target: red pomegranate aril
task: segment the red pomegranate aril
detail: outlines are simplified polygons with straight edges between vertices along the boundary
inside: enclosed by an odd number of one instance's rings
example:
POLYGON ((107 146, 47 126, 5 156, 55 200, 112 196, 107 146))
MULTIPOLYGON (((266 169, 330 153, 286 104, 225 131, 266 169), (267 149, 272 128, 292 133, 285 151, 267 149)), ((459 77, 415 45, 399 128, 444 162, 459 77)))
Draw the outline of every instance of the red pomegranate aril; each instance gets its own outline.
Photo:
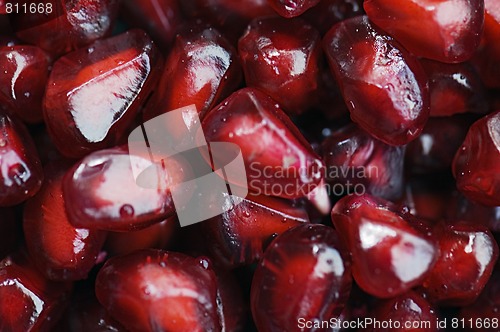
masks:
POLYGON ((346 303, 351 286, 350 263, 348 254, 340 244, 339 235, 332 229, 323 225, 300 225, 278 236, 267 249, 264 257, 257 267, 253 278, 251 290, 251 305, 253 317, 259 332, 278 331, 305 331, 297 325, 300 318, 309 321, 317 320, 322 321, 338 317, 346 303))
MULTIPOLYGON (((426 299, 414 292, 409 292, 394 298, 376 302, 375 309, 372 314, 377 321, 384 322, 392 321, 394 327, 398 321, 401 328, 391 328, 390 331, 403 331, 426 332, 436 332, 439 330, 437 325, 438 319, 434 308, 430 305, 426 299)), ((383 332, 389 330, 386 328, 374 328, 367 329, 371 332, 383 332)))
POLYGON ((96 281, 96 294, 99 301, 115 319, 129 329, 139 331, 153 331, 157 330, 168 331, 220 331, 220 326, 216 303, 217 291, 216 277, 205 258, 195 258, 179 253, 151 249, 138 251, 127 255, 110 258, 99 272, 96 281))
POLYGON ((267 0, 194 0, 190 1, 180 1, 181 8, 188 18, 199 19, 210 24, 219 30, 235 45, 250 21, 254 18, 266 16, 275 15, 275 11, 268 5, 267 0))
MULTIPOLYGON (((12 21, 17 37, 26 42, 40 47, 56 57, 89 44, 110 34, 119 8, 119 0, 82 0, 66 1, 57 0, 40 3, 43 7, 36 7, 36 13, 14 15, 12 21)), ((19 13, 21 8, 28 8, 33 7, 29 1, 17 1, 19 13)))
POLYGON ((356 126, 351 124, 333 133, 323 141, 321 148, 326 168, 326 180, 334 186, 341 183, 344 189, 340 190, 340 194, 365 192, 388 199, 396 199, 400 197, 403 191, 403 175, 404 147, 396 147, 388 145, 374 138, 356 126))
POLYGON ((471 122, 471 117, 458 116, 444 117, 434 117, 430 118, 419 137, 407 145, 405 164, 407 170, 412 173, 417 174, 428 174, 434 172, 449 170, 452 164, 454 156, 456 152, 462 143, 466 135, 471 122))
POLYGON ((282 108, 290 114, 300 114, 307 110, 317 102, 315 96, 317 95, 320 76, 321 48, 319 33, 302 19, 288 19, 277 17, 268 17, 253 20, 238 42, 238 51, 242 61, 247 86, 257 88, 266 93, 279 103, 282 108))
POLYGON ((49 64, 47 54, 41 49, 35 46, 23 45, 14 45, 0 48, 0 81, 0 101, 5 104, 1 106, 5 107, 9 111, 27 122, 39 122, 43 120, 42 109, 42 100, 48 76, 49 64))
POLYGON ((293 206, 292 202, 277 198, 262 195, 258 196, 250 195, 243 199, 232 195, 227 195, 227 201, 242 201, 232 209, 202 224, 213 254, 223 262, 230 265, 249 264, 257 261, 262 258, 265 249, 273 238, 289 229, 310 221, 306 212, 303 208, 293 206))
POLYGON ((265 94, 253 88, 245 88, 235 92, 224 101, 209 112, 202 121, 203 127, 207 142, 214 142, 218 141, 236 143, 240 148, 245 164, 249 190, 255 193, 286 198, 294 198, 303 197, 318 186, 324 174, 324 165, 297 128, 274 100, 265 94))
POLYGON ((355 281, 366 292, 380 298, 389 298, 405 293, 422 282, 430 272, 437 258, 439 251, 433 237, 426 233, 414 218, 407 213, 398 209, 395 205, 385 200, 367 195, 360 196, 352 195, 343 198, 337 202, 332 211, 332 221, 339 234, 343 234, 343 240, 351 254, 353 264, 352 268, 355 281))
POLYGON ((124 16, 127 22, 133 26, 138 27, 146 31, 165 53, 170 48, 175 36, 176 31, 183 20, 178 1, 174 0, 125 0, 123 3, 124 16))
POLYGON ((246 330, 246 316, 249 312, 248 304, 244 302, 242 289, 239 283, 239 280, 233 271, 223 270, 219 268, 215 268, 218 288, 218 299, 217 303, 219 308, 219 314, 221 322, 222 331, 227 331, 242 332, 246 330))
POLYGON ((130 253, 137 250, 150 248, 163 249, 172 244, 175 238, 177 227, 177 220, 174 216, 140 230, 125 232, 109 232, 105 244, 104 249, 110 256, 123 255, 130 253))
POLYGON ((456 180, 458 189, 469 199, 480 204, 492 206, 500 206, 500 110, 484 117, 477 121, 470 127, 466 137, 462 145, 457 151, 453 161, 453 174, 456 180))
POLYGON ((78 280, 87 278, 88 273, 95 265, 106 236, 106 232, 73 227, 69 222, 64 206, 65 202, 62 193, 62 179, 68 166, 67 162, 61 161, 56 164, 50 164, 45 167, 45 180, 43 186, 37 194, 26 202, 23 214, 23 224, 25 240, 29 253, 39 270, 43 272, 46 277, 52 280, 78 280))
POLYGON ((67 157, 80 158, 93 151, 112 146, 118 142, 132 123, 142 105, 152 90, 158 76, 157 72, 162 65, 161 55, 153 43, 145 33, 139 30, 131 30, 120 35, 97 41, 86 48, 80 49, 64 56, 55 63, 49 79, 44 101, 44 116, 47 127, 52 139, 60 152, 67 157))
POLYGON ((443 0, 425 0, 421 1, 405 0, 392 0, 388 1, 376 0, 366 0, 363 7, 371 21, 398 40, 404 47, 417 56, 423 57, 449 63, 457 63, 470 59, 479 45, 484 22, 484 0, 459 0, 455 1, 443 0))
POLYGON ((336 23, 348 18, 364 14, 363 5, 362 7, 363 0, 320 0, 318 4, 305 12, 301 17, 303 18, 317 29, 323 35, 336 23))
POLYGON ((154 98, 153 107, 147 108, 144 117, 150 119, 163 113, 194 104, 201 116, 239 87, 242 79, 242 73, 237 53, 233 46, 216 30, 203 24, 193 24, 183 30, 176 36, 175 43, 167 58, 154 98))
POLYGON ((128 231, 141 229, 160 221, 172 215, 175 211, 170 191, 170 187, 182 182, 190 172, 189 165, 183 164, 179 158, 168 160, 162 168, 158 168, 158 172, 163 178, 158 181, 156 188, 148 188, 137 185, 132 169, 132 163, 145 168, 154 167, 148 155, 130 155, 126 147, 115 147, 115 148, 97 151, 87 156, 68 171, 64 179, 63 188, 66 209, 70 222, 76 227, 92 228, 113 231, 128 231))
POLYGON ((466 224, 459 222, 453 225, 440 224, 435 231, 439 239, 440 255, 431 272, 421 286, 430 301, 438 304, 456 306, 462 306, 470 304, 477 298, 487 282, 492 272, 498 257, 498 246, 492 235, 486 227, 480 225, 466 224))
POLYGON ((486 96, 483 85, 479 76, 471 64, 467 63, 453 64, 446 64, 435 61, 422 59, 421 62, 429 78, 430 104, 430 116, 449 116, 455 114, 468 112, 485 114, 488 109, 488 105, 486 101, 486 96))
POLYGON ((69 293, 71 289, 71 284, 53 282, 43 277, 33 264, 23 253, 18 253, 12 256, 9 256, 0 261, 0 330, 12 332, 39 331, 50 331, 62 314, 69 299, 69 293))
POLYGON ((32 140, 23 124, 16 119, 0 113, 0 206, 9 206, 18 204, 33 196, 40 189, 43 179, 43 170, 36 150, 32 140))
POLYGON ((321 0, 267 0, 268 4, 280 15, 286 18, 290 18, 298 16, 302 14, 309 9, 317 5, 321 0))
POLYGON ((325 50, 332 72, 336 78, 353 121, 373 136, 390 145, 404 145, 417 137, 423 129, 429 115, 429 98, 426 75, 418 60, 400 46, 398 42, 371 24, 366 16, 360 16, 345 20, 335 25, 326 35, 323 41, 325 50))
POLYGON ((472 331, 485 332, 492 329, 485 327, 475 322, 491 320, 492 323, 500 321, 500 271, 498 265, 477 300, 469 306, 464 307, 460 310, 459 317, 467 322, 468 327, 470 327, 472 331))

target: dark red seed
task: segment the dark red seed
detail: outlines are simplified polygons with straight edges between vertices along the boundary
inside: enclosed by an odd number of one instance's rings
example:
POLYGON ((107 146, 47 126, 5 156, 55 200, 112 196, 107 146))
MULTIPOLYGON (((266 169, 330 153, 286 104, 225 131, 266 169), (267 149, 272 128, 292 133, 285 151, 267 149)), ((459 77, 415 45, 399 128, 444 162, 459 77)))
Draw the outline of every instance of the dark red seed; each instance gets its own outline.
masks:
POLYGON ((221 330, 216 304, 217 290, 216 278, 206 259, 190 257, 180 253, 149 249, 134 252, 130 254, 109 259, 99 272, 96 281, 96 294, 99 301, 115 319, 129 329, 140 331, 151 331, 155 330, 170 331, 191 331, 196 332, 221 330))
POLYGON ((305 12, 301 17, 305 19, 308 23, 312 25, 323 35, 335 24, 345 19, 364 14, 363 5, 362 7, 363 0, 320 0, 318 4, 305 12))
POLYGON ((280 15, 286 18, 290 18, 298 16, 302 14, 310 8, 311 8, 318 4, 321 0, 268 0, 269 5, 280 15))
POLYGON ((279 103, 282 108, 290 114, 300 114, 307 110, 317 102, 315 97, 318 93, 318 89, 320 77, 321 50, 320 35, 314 28, 301 19, 287 19, 276 17, 254 19, 238 42, 238 51, 241 57, 247 86, 257 88, 266 93, 279 103))
POLYGON ((310 221, 306 212, 303 208, 293 206, 291 202, 285 200, 262 195, 260 196, 249 195, 244 199, 232 195, 227 197, 228 201, 235 200, 242 201, 232 209, 202 224, 208 241, 211 245, 210 248, 216 257, 231 265, 248 264, 255 262, 262 258, 265 249, 273 238, 289 229, 310 221))
POLYGON ((351 195, 343 198, 337 202, 332 211, 332 221, 339 233, 344 234, 342 238, 351 253, 353 265, 353 276, 357 284, 366 292, 380 298, 390 298, 409 291, 413 287, 421 284, 430 272, 438 256, 439 251, 433 237, 426 233, 420 224, 410 215, 389 202, 367 195, 360 196, 351 195))
POLYGON ((407 49, 415 55, 444 62, 455 63, 462 62, 471 58, 479 45, 484 21, 484 0, 460 0, 456 1, 438 0, 425 0, 416 2, 411 0, 366 0, 363 5, 370 20, 394 37, 407 49))
POLYGON ((64 206, 65 202, 62 192, 62 179, 67 168, 67 163, 61 161, 57 164, 48 165, 45 169, 45 180, 43 186, 37 194, 26 202, 23 215, 24 219, 23 225, 26 244, 30 255, 39 269, 49 278, 53 280, 74 280, 85 279, 90 271, 96 263, 100 251, 105 239, 106 233, 99 231, 73 227, 69 222, 64 206))
POLYGON ((303 331, 298 324, 300 317, 306 321, 321 320, 328 320, 339 316, 347 300, 351 285, 350 264, 348 254, 340 244, 339 235, 332 229, 323 225, 300 225, 278 236, 268 248, 263 259, 258 265, 253 278, 251 292, 251 302, 252 312, 258 331, 262 332, 275 331, 303 331))
POLYGON ((10 117, 4 114, 0 114, 0 164, 1 168, 0 177, 0 206, 9 206, 21 203, 36 193, 39 189, 43 180, 43 170, 37 152, 30 136, 23 124, 16 119, 10 117))
POLYGON ((454 225, 438 225, 436 231, 439 241, 440 255, 431 272, 422 284, 424 291, 431 302, 454 306, 460 306, 471 304, 479 295, 490 277, 498 257, 498 245, 490 232, 484 226, 469 224, 458 223, 454 225))
POLYGON ((0 101, 3 105, 0 106, 5 108, 10 112, 27 122, 39 122, 43 120, 42 109, 42 100, 47 82, 49 66, 48 58, 46 53, 38 47, 26 45, 15 45, 0 48, 0 81, 0 101))
POLYGON ((453 163, 453 173, 457 183, 457 187, 466 197, 475 202, 486 205, 493 206, 500 206, 500 110, 476 121, 470 128, 462 145, 456 153, 453 163))
POLYGON ((372 135, 388 144, 395 145, 404 145, 417 137, 423 129, 429 115, 429 99, 426 74, 417 59, 400 46, 398 42, 374 26, 366 16, 359 16, 337 23, 327 34, 323 40, 325 50, 332 72, 336 78, 350 112, 352 120, 372 135))
POLYGON ((120 140, 133 121, 141 106, 152 90, 158 76, 157 72, 162 64, 161 55, 147 35, 139 30, 132 30, 114 37, 97 41, 86 48, 80 49, 64 56, 55 63, 50 76, 44 100, 44 117, 50 136, 61 153, 67 157, 80 158, 93 151, 114 145, 120 140))

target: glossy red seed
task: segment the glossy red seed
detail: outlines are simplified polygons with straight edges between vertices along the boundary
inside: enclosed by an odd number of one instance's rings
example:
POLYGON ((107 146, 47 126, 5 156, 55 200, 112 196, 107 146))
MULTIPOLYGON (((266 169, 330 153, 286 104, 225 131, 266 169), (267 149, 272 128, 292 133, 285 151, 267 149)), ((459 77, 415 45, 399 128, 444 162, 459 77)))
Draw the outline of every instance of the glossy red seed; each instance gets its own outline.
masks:
POLYGON ((475 322, 490 320, 491 322, 500 321, 500 271, 497 266, 478 299, 472 304, 460 309, 459 318, 464 319, 471 328, 471 331, 480 332, 486 332, 489 328, 483 327, 483 324, 479 324, 475 322))
POLYGON ((165 177, 158 182, 156 189, 139 186, 136 182, 132 169, 131 163, 147 168, 152 165, 149 156, 130 155, 126 147, 118 147, 94 152, 86 157, 69 170, 64 180, 63 189, 68 216, 71 223, 76 227, 93 228, 112 231, 127 231, 140 229, 161 221, 174 213, 175 209, 170 192, 170 187, 181 182, 190 171, 189 165, 180 163, 180 158, 165 163, 165 168, 158 169, 165 177))
POLYGON ((93 151, 114 145, 131 125, 141 106, 152 90, 157 78, 157 73, 162 64, 161 55, 147 35, 139 30, 132 30, 114 37, 98 41, 86 48, 80 49, 64 56, 55 63, 49 79, 44 102, 44 117, 50 135, 60 152, 67 157, 79 158, 93 151))
POLYGON ((264 258, 258 265, 253 278, 251 292, 251 302, 252 312, 258 331, 262 332, 275 331, 302 331, 297 322, 302 317, 307 321, 317 320, 321 321, 335 318, 340 314, 349 294, 351 284, 350 265, 348 254, 339 243, 339 235, 332 229, 323 225, 301 225, 286 232, 277 237, 266 251, 264 258))
POLYGON ((310 8, 318 4, 320 0, 268 0, 268 4, 280 15, 286 18, 290 18, 298 16, 302 14, 310 8))
POLYGON ((453 163, 453 173, 457 183, 457 187, 465 196, 471 200, 484 205, 496 206, 500 205, 500 110, 476 121, 470 128, 462 145, 456 153, 453 163))
POLYGON ((69 298, 70 284, 58 283, 45 279, 30 261, 23 254, 15 254, 17 255, 7 257, 0 262, 0 330, 14 332, 37 331, 50 331, 62 314, 69 298))
POLYGON ((484 22, 484 30, 482 36, 482 42, 477 52, 474 57, 473 61, 477 68, 485 85, 490 88, 500 88, 500 70, 498 64, 500 61, 500 45, 497 40, 500 40, 500 2, 497 0, 484 0, 485 9, 484 13, 485 17, 484 22))
POLYGON ((96 263, 97 258, 105 239, 106 233, 99 231, 73 227, 69 222, 64 206, 65 201, 62 192, 62 179, 67 167, 63 167, 64 163, 60 161, 59 165, 52 164, 45 167, 45 181, 39 193, 25 203, 23 216, 24 220, 23 224, 25 240, 30 255, 39 269, 49 278, 53 280, 74 280, 85 279, 90 270, 96 263))
POLYGON ((42 109, 42 100, 48 76, 49 63, 46 53, 38 47, 26 45, 15 45, 17 46, 0 47, 0 74, 0 101, 3 107, 23 120, 27 122, 39 122, 43 120, 42 109))
POLYGON ((293 206, 291 202, 284 200, 263 195, 259 196, 249 195, 244 199, 232 195, 227 197, 228 202, 237 200, 241 202, 232 209, 202 224, 210 247, 215 256, 227 264, 237 265, 242 264, 249 264, 257 261, 262 258, 265 249, 274 237, 289 229, 310 221, 306 212, 303 208, 293 206))
POLYGON ((174 241, 177 229, 177 220, 175 217, 171 217, 163 221, 152 225, 146 228, 140 230, 127 232, 109 232, 105 243, 104 250, 111 256, 128 254, 136 250, 151 248, 163 249, 169 246, 171 246, 174 241))
POLYGON ((323 41, 326 53, 332 72, 336 77, 351 115, 351 119, 372 135, 388 144, 395 145, 404 145, 417 137, 423 129, 429 114, 429 99, 426 76, 419 62, 393 39, 370 23, 366 16, 360 16, 343 21, 335 26, 328 32, 323 41))
POLYGON ((151 331, 155 330, 172 331, 219 331, 220 327, 216 304, 217 288, 215 275, 205 259, 189 257, 183 254, 150 249, 135 252, 128 255, 111 258, 99 272, 96 281, 96 294, 99 301, 110 313, 117 320, 129 329, 140 331, 151 331))
POLYGON ((201 24, 190 26, 179 33, 175 39, 175 43, 167 58, 163 72, 156 92, 154 96, 154 107, 148 108, 144 116, 147 120, 163 113, 194 104, 200 114, 204 114, 232 92, 237 89, 241 82, 242 78, 241 68, 236 50, 217 30, 201 24))
POLYGON ((363 0, 320 0, 318 4, 305 12, 301 17, 305 19, 308 23, 312 25, 323 35, 335 24, 345 19, 359 15, 363 15, 364 12, 362 4, 363 0))
POLYGON ((367 192, 388 199, 395 199, 401 196, 403 189, 403 174, 404 148, 391 146, 384 143, 372 137, 355 125, 350 125, 334 132, 322 142, 321 148, 326 168, 326 178, 332 187, 333 194, 342 195, 348 193, 362 193, 367 192))
POLYGON ((320 35, 314 28, 301 19, 288 19, 276 17, 270 17, 253 20, 238 42, 238 51, 241 57, 247 86, 257 88, 261 90, 276 100, 285 111, 291 114, 299 114, 307 110, 317 102, 315 98, 319 86, 321 52, 320 35))
POLYGON ((488 108, 484 88, 479 76, 470 63, 450 64, 446 64, 435 61, 422 59, 421 62, 429 78, 430 104, 430 116, 449 116, 455 114, 468 112, 477 113, 486 113, 488 108))
POLYGON ((436 231, 439 239, 440 255, 435 265, 422 286, 430 301, 444 305, 461 306, 473 303, 484 287, 490 276, 498 257, 498 245, 490 232, 483 226, 470 225, 459 223, 453 225, 439 225, 436 231))
MULTIPOLYGON (((438 332, 438 318, 434 309, 423 297, 411 291, 395 298, 379 301, 374 305, 375 309, 372 314, 374 319, 380 322, 387 322, 392 321, 394 327, 398 321, 401 328, 391 328, 390 331, 434 332, 438 332)), ((367 328, 371 332, 383 332, 388 330, 387 328, 379 327, 367 328)))
POLYGON ((353 276, 360 288, 368 293, 381 298, 390 298, 406 292, 423 281, 429 273, 435 262, 439 252, 434 239, 423 231, 416 221, 412 221, 412 216, 399 210, 392 203, 367 195, 360 196, 351 195, 343 198, 337 202, 332 211, 332 221, 351 253, 353 265, 353 276))
POLYGON ((4 114, 0 114, 0 206, 8 206, 18 204, 24 201, 35 194, 39 189, 43 180, 43 170, 38 155, 31 138, 24 125, 17 120, 4 114))
POLYGON ((267 0, 193 0, 191 1, 179 1, 183 11, 188 18, 199 19, 215 27, 223 33, 235 45, 247 26, 252 19, 258 17, 269 16, 275 14, 274 10, 269 6, 267 0))
POLYGON ((218 268, 215 269, 218 287, 218 298, 221 299, 217 301, 221 320, 221 326, 223 326, 223 331, 228 331, 243 332, 248 325, 246 322, 247 317, 246 316, 249 312, 248 304, 243 297, 243 293, 240 285, 239 280, 233 271, 229 271, 218 268))
POLYGON ((146 31, 165 53, 170 48, 175 36, 175 33, 182 21, 182 16, 178 2, 175 0, 125 0, 123 3, 123 15, 131 26, 138 27, 146 31))
POLYGON ((449 170, 455 154, 466 136, 468 128, 471 122, 471 118, 462 116, 453 116, 451 117, 436 117, 430 118, 419 137, 407 145, 405 164, 407 170, 412 173, 417 174, 428 174, 434 172, 449 170))
MULTIPOLYGON (((15 15, 12 21, 17 37, 26 42, 40 47, 56 57, 68 52, 87 45, 100 38, 102 38, 110 34, 119 8, 119 0, 82 0, 66 1, 56 0, 42 3, 46 6, 36 8, 37 13, 32 13, 24 15, 15 15)), ((30 8, 30 2, 24 0, 22 1, 15 1, 19 4, 18 8, 30 8)))
POLYGON ((234 93, 224 101, 209 112, 202 121, 203 127, 207 142, 215 142, 219 141, 235 143, 240 147, 245 164, 249 190, 255 193, 286 198, 293 198, 302 197, 317 187, 323 177, 324 165, 317 155, 313 152, 309 144, 284 112, 280 109, 275 101, 260 91, 250 88, 244 88, 234 93))
POLYGON ((388 1, 376 0, 366 0, 364 4, 364 8, 370 20, 394 37, 407 49, 415 55, 444 62, 455 63, 462 62, 472 57, 479 44, 484 21, 484 0, 459 0, 455 1, 437 0, 414 1, 410 0, 392 0, 388 1))

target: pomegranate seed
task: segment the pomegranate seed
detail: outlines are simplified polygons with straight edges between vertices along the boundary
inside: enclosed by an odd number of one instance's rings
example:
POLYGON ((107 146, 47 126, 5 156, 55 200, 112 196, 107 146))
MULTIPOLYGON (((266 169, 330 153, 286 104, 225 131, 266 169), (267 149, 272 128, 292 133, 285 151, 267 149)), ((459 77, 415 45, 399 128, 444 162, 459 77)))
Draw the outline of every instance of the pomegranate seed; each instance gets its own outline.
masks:
POLYGON ((112 231, 127 231, 140 229, 161 221, 174 213, 174 207, 169 187, 182 182, 190 172, 189 165, 181 164, 179 157, 164 164, 165 168, 159 169, 160 174, 164 174, 164 179, 160 180, 155 188, 147 188, 137 185, 132 170, 132 163, 150 168, 152 164, 148 156, 130 155, 125 147, 114 148, 95 152, 86 157, 79 163, 69 170, 64 180, 63 189, 66 205, 66 209, 70 222, 76 227, 93 228, 112 231))
POLYGON ((291 20, 277 17, 269 17, 253 20, 245 33, 239 40, 238 49, 242 61, 245 74, 245 79, 247 86, 257 88, 266 93, 279 103, 289 114, 298 114, 303 112, 314 105, 320 78, 319 74, 321 54, 320 34, 300 18, 291 20))
POLYGON ((201 25, 190 25, 190 29, 185 29, 177 35, 174 45, 168 57, 155 95, 156 107, 147 109, 145 118, 149 119, 166 112, 194 104, 200 114, 204 114, 232 92, 238 88, 242 79, 241 66, 235 49, 219 32, 212 28, 201 25))
POLYGON ((497 267, 493 273, 478 299, 471 305, 464 307, 460 310, 460 317, 465 320, 472 331, 482 332, 487 329, 475 323, 490 318, 492 321, 500 319, 500 271, 497 267))
POLYGON ((266 251, 264 258, 258 265, 253 278, 251 293, 251 300, 252 312, 258 331, 298 331, 297 324, 300 317, 307 321, 318 320, 328 320, 336 317, 340 314, 348 296, 351 287, 350 264, 347 253, 340 244, 339 237, 333 229, 323 225, 300 225, 278 236, 266 251))
POLYGON ((498 257, 498 245, 489 231, 485 227, 478 225, 469 225, 460 223, 453 225, 439 224, 435 230, 439 239, 440 255, 434 267, 422 285, 424 290, 430 301, 441 304, 457 306, 462 306, 472 303, 478 296, 488 280, 498 257))
POLYGON ((45 52, 38 47, 25 45, 15 45, 17 46, 0 47, 0 71, 2 74, 0 77, 0 101, 6 105, 6 109, 19 117, 24 121, 33 123, 42 121, 42 100, 48 76, 48 58, 45 52))
POLYGON ((244 199, 234 196, 226 197, 230 201, 242 201, 232 209, 203 224, 206 235, 215 256, 227 264, 233 265, 253 263, 261 259, 265 249, 273 238, 287 230, 303 223, 309 222, 308 214, 301 208, 294 207, 291 202, 263 195, 259 196, 249 195, 244 199))
POLYGON ((98 274, 96 282, 96 294, 99 301, 110 313, 117 320, 129 329, 142 331, 151 330, 178 331, 216 331, 220 329, 216 300, 217 291, 216 278, 206 259, 200 258, 196 259, 183 254, 150 249, 138 251, 128 255, 110 258, 98 274))
POLYGON ((326 178, 332 185, 342 184, 344 188, 341 193, 366 191, 372 194, 389 199, 395 199, 401 196, 403 189, 403 175, 404 147, 394 147, 386 144, 372 137, 354 125, 350 125, 335 132, 323 141, 322 145, 323 157, 326 167, 326 178))
MULTIPOLYGON (((119 0, 75 0, 70 2, 58 0, 44 3, 45 7, 42 9, 37 8, 37 13, 30 13, 26 15, 15 15, 12 21, 17 37, 26 42, 40 47, 56 57, 89 44, 98 39, 109 35, 114 24, 119 5, 119 0), (47 7, 50 2, 51 8, 47 7)), ((23 8, 23 4, 27 5, 28 11, 30 8, 30 3, 24 0, 22 1, 17 1, 19 8, 23 8)))
POLYGON ((500 205, 500 110, 477 121, 471 126, 463 143, 456 153, 453 163, 453 171, 457 184, 458 189, 468 198, 474 201, 485 205, 496 206, 500 205))
POLYGON ((425 0, 416 2, 409 0, 404 1, 394 0, 390 1, 374 0, 366 0, 363 7, 371 21, 395 38, 407 49, 415 55, 444 62, 455 63, 464 61, 472 57, 479 44, 484 21, 484 0, 460 0, 451 2, 446 0, 425 0))
POLYGON ((0 176, 0 206, 11 206, 22 202, 35 194, 41 186, 43 179, 43 170, 37 152, 29 134, 23 124, 19 122, 15 119, 0 113, 0 167, 1 171, 0 176))
POLYGON ((268 4, 280 15, 286 18, 290 18, 298 16, 304 13, 308 9, 313 7, 318 4, 321 0, 268 0, 268 4))
POLYGON ((339 233, 343 234, 343 238, 351 254, 353 265, 353 276, 357 283, 364 291, 381 298, 389 298, 405 293, 415 286, 419 285, 430 272, 437 258, 439 251, 433 238, 423 232, 420 226, 412 220, 412 216, 399 210, 389 202, 366 195, 361 196, 351 195, 343 198, 337 202, 332 211, 332 221, 339 233))
POLYGON ((359 16, 341 22, 333 27, 326 35, 323 42, 332 72, 336 77, 353 120, 369 133, 388 144, 395 145, 404 145, 417 137, 423 129, 429 114, 429 99, 426 76, 419 62, 393 39, 371 24, 366 16, 359 16))
MULTIPOLYGON (((394 298, 381 301, 375 304, 376 307, 373 313, 374 319, 381 322, 387 322, 392 321, 396 326, 395 322, 399 322, 401 328, 392 328, 391 331, 404 331, 427 332, 438 332, 437 321, 437 316, 435 311, 427 301, 415 292, 409 292, 394 298), (405 327, 407 326, 411 326, 413 328, 405 327)), ((370 328, 370 332, 379 332, 388 331, 385 328, 370 328)))
POLYGON ((124 15, 130 25, 138 27, 146 31, 165 53, 170 48, 175 36, 176 31, 182 21, 182 16, 178 2, 175 0, 148 0, 144 1, 130 0, 125 0, 123 3, 124 15))
POLYGON ((24 207, 24 221, 23 225, 26 244, 30 255, 39 269, 49 278, 53 280, 74 280, 85 279, 90 270, 96 263, 97 257, 105 239, 105 233, 100 231, 78 228, 74 228, 69 222, 64 207, 64 199, 62 193, 62 181, 66 168, 52 164, 45 167, 45 181, 40 191, 34 197, 27 201, 24 207))
POLYGON ((29 331, 50 331, 51 329, 63 313, 65 306, 69 299, 69 292, 71 288, 71 284, 54 282, 44 278, 34 266, 32 262, 27 259, 24 254, 18 254, 7 257, 0 262, 0 331, 22 332, 29 331))
POLYGON ((104 249, 110 256, 129 254, 134 251, 142 249, 153 248, 162 249, 172 244, 177 228, 177 221, 175 217, 171 217, 163 221, 152 225, 146 228, 140 230, 127 232, 109 232, 104 249))
POLYGON ((436 117, 430 118, 420 136, 416 139, 407 145, 405 162, 407 170, 419 174, 423 174, 447 170, 451 167, 454 156, 466 136, 468 128, 470 124, 470 117, 458 116, 450 117, 436 117))
POLYGON ((67 157, 80 158, 93 151, 114 145, 118 142, 131 124, 145 98, 149 95, 157 77, 155 73, 163 65, 159 52, 147 35, 139 30, 132 30, 117 36, 96 42, 88 47, 70 53, 59 59, 54 65, 45 94, 44 115, 49 134, 60 152, 67 157))
POLYGON ((295 126, 274 100, 258 90, 250 88, 244 88, 234 93, 224 101, 209 112, 201 122, 208 142, 215 142, 219 141, 235 143, 240 147, 245 164, 249 190, 256 193, 289 198, 303 197, 320 183, 324 172, 324 165, 295 126))
POLYGON ((219 310, 221 321, 222 331, 245 331, 245 321, 248 308, 246 302, 244 302, 242 291, 235 274, 231 271, 226 271, 216 267, 216 273, 218 288, 218 299, 217 303, 219 306, 219 310))
POLYGON ((446 64, 430 60, 420 60, 429 78, 430 104, 430 116, 449 116, 455 114, 468 112, 479 113, 486 113, 488 108, 484 88, 479 76, 470 63, 450 64, 446 64))

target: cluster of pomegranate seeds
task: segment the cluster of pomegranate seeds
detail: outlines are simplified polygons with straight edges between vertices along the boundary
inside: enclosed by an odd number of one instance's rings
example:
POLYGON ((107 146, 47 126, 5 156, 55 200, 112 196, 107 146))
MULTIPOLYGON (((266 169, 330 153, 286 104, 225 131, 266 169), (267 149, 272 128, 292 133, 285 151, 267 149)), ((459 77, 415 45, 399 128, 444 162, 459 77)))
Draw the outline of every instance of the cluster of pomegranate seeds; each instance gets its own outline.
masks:
POLYGON ((170 332, 395 331, 500 331, 500 268, 499 257, 500 219, 500 0, 55 0, 38 2, 0 0, 0 331, 166 331, 170 332), (226 182, 225 192, 202 193, 199 180, 214 174, 226 182), (189 209, 204 220, 183 220, 189 209), (217 195, 217 204, 200 202, 217 195))

